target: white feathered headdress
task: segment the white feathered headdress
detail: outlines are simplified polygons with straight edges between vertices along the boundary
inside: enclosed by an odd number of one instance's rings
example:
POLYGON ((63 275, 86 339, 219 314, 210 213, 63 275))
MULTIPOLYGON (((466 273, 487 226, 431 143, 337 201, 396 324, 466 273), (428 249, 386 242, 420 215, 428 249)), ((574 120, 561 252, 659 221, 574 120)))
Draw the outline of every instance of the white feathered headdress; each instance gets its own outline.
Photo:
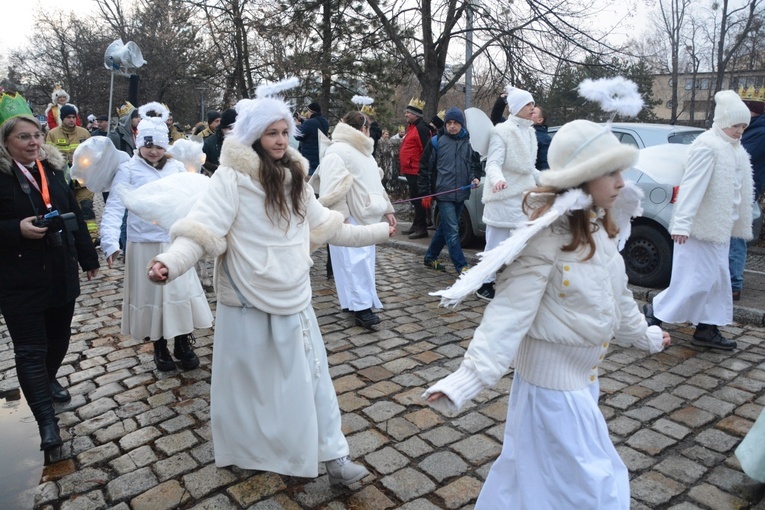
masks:
POLYGON ((366 96, 354 95, 351 100, 354 104, 358 105, 360 109, 365 105, 369 105, 373 103, 374 99, 368 96, 366 96))
POLYGON ((579 84, 578 91, 581 96, 591 101, 598 102, 603 110, 611 113, 610 123, 617 114, 627 117, 636 117, 645 104, 634 82, 620 76, 612 78, 604 78, 596 80, 586 79, 579 84))
POLYGON ((289 105, 279 97, 280 92, 296 87, 299 83, 298 78, 294 77, 272 84, 266 84, 259 86, 256 90, 256 99, 242 99, 236 105, 237 116, 232 131, 228 136, 234 138, 239 143, 250 146, 261 137, 266 128, 275 122, 282 120, 286 122, 291 136, 295 135, 296 129, 289 105))
POLYGON ((143 120, 150 117, 149 113, 153 113, 152 117, 157 117, 161 118, 164 123, 169 119, 170 112, 167 107, 162 104, 158 102, 150 102, 139 107, 139 114, 143 120))

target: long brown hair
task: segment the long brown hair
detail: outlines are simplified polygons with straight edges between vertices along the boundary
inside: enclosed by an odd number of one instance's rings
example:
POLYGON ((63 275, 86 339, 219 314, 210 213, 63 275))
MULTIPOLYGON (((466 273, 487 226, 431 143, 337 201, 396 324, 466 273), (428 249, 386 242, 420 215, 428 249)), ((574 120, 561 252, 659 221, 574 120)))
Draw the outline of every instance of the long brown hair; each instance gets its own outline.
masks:
POLYGON ((298 160, 291 159, 288 151, 279 161, 274 161, 266 153, 258 139, 254 143, 252 147, 260 159, 260 181, 266 194, 265 203, 266 215, 275 226, 278 219, 283 219, 288 224, 292 213, 299 217, 301 222, 305 217, 305 209, 302 198, 305 185, 305 173, 301 164, 298 160), (292 204, 292 211, 290 211, 284 191, 284 183, 287 171, 291 174, 290 197, 292 204), (275 214, 276 218, 271 215, 275 214))
MULTIPOLYGON (((591 222, 590 217, 590 210, 576 210, 568 213, 568 225, 572 235, 572 241, 562 247, 562 251, 575 251, 581 247, 589 246, 589 252, 584 260, 588 260, 594 256, 597 247, 592 235, 602 225, 608 234, 609 238, 614 238, 618 233, 618 228, 613 222, 609 210, 605 210, 605 216, 598 222, 591 222)), ((531 190, 525 195, 522 205, 522 210, 532 221, 545 214, 551 207, 556 198, 567 190, 560 190, 550 187, 539 187, 531 190)), ((585 185, 581 186, 586 193, 585 185)))

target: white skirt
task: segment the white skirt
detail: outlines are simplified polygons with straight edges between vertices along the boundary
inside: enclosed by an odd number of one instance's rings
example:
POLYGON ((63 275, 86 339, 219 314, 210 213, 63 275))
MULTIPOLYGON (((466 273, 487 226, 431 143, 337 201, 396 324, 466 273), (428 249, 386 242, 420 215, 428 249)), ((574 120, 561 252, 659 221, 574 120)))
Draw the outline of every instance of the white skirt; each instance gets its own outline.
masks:
POLYGON ((689 322, 693 324, 703 323, 721 326, 732 323, 733 309, 729 264, 729 243, 712 243, 689 237, 685 244, 674 244, 673 262, 670 286, 655 297, 653 301, 654 316, 665 322, 674 323, 689 322))
POLYGON ((611 442, 605 420, 597 405, 599 386, 598 381, 581 390, 571 391, 550 390, 529 383, 516 374, 512 385, 502 452, 492 467, 477 501, 476 510, 549 510, 572 509, 630 510, 630 492, 628 471, 611 442))
POLYGON ((371 308, 384 308, 376 292, 375 275, 375 262, 376 250, 375 246, 353 247, 348 247, 329 245, 332 266, 337 293, 341 308, 353 311, 359 311, 371 308))
POLYGON ((214 341, 211 393, 211 421, 215 462, 218 467, 234 465, 244 469, 268 471, 290 476, 318 477, 318 463, 349 455, 349 446, 341 430, 341 416, 335 391, 329 373, 325 348, 314 311, 310 304, 304 311, 291 315, 273 315, 254 308, 232 307, 218 303, 214 341))
POLYGON ((171 339, 177 336, 190 333, 195 329, 211 327, 213 318, 207 299, 194 269, 190 270, 166 284, 154 284, 147 278, 147 266, 150 260, 170 247, 170 243, 127 242, 121 333, 143 340, 147 337, 153 341, 160 338, 171 339))

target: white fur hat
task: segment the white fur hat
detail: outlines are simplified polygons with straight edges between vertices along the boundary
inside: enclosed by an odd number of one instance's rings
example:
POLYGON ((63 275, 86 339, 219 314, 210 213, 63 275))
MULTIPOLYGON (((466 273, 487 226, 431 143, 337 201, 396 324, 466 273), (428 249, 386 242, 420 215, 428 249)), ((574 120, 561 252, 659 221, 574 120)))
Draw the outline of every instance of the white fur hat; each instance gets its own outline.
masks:
POLYGON ((532 94, 527 91, 509 85, 505 88, 507 93, 506 100, 510 114, 514 116, 525 106, 529 103, 533 103, 534 101, 532 94))
POLYGON ((296 129, 291 110, 288 104, 280 98, 275 96, 280 92, 296 86, 300 81, 296 78, 291 78, 272 85, 261 85, 256 91, 257 99, 243 99, 238 102, 235 107, 237 114, 232 132, 227 136, 232 138, 242 145, 250 146, 261 137, 265 130, 272 124, 283 119, 287 124, 290 136, 295 136, 296 129))
POLYGON ((62 97, 66 97, 66 102, 68 103, 70 99, 69 95, 64 89, 59 86, 57 86, 53 91, 51 95, 51 102, 55 104, 56 103, 58 98, 64 96, 62 97))
POLYGON ((562 189, 574 188, 584 183, 617 170, 625 170, 637 161, 638 152, 636 148, 621 143, 608 127, 584 120, 576 120, 566 124, 555 134, 549 148, 548 155, 549 170, 541 172, 539 180, 541 185, 562 189))
POLYGON ((751 121, 751 115, 749 109, 737 93, 731 90, 724 90, 716 93, 714 97, 716 103, 713 120, 714 124, 723 129, 739 124, 745 124, 748 126, 751 121))
POLYGON ((139 123, 137 127, 138 131, 136 139, 136 148, 140 148, 149 145, 158 146, 168 150, 169 144, 168 129, 164 120, 160 117, 144 117, 139 123))

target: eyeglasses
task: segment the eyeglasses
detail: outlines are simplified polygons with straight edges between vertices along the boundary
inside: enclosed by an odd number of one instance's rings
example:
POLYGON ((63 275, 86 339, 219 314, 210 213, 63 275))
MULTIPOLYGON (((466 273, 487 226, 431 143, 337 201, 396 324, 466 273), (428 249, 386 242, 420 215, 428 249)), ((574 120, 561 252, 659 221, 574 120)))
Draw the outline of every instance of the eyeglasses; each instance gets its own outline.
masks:
POLYGON ((28 143, 32 139, 39 142, 39 141, 43 140, 44 136, 41 132, 38 132, 33 134, 27 133, 21 133, 14 136, 19 140, 24 143, 28 143))

